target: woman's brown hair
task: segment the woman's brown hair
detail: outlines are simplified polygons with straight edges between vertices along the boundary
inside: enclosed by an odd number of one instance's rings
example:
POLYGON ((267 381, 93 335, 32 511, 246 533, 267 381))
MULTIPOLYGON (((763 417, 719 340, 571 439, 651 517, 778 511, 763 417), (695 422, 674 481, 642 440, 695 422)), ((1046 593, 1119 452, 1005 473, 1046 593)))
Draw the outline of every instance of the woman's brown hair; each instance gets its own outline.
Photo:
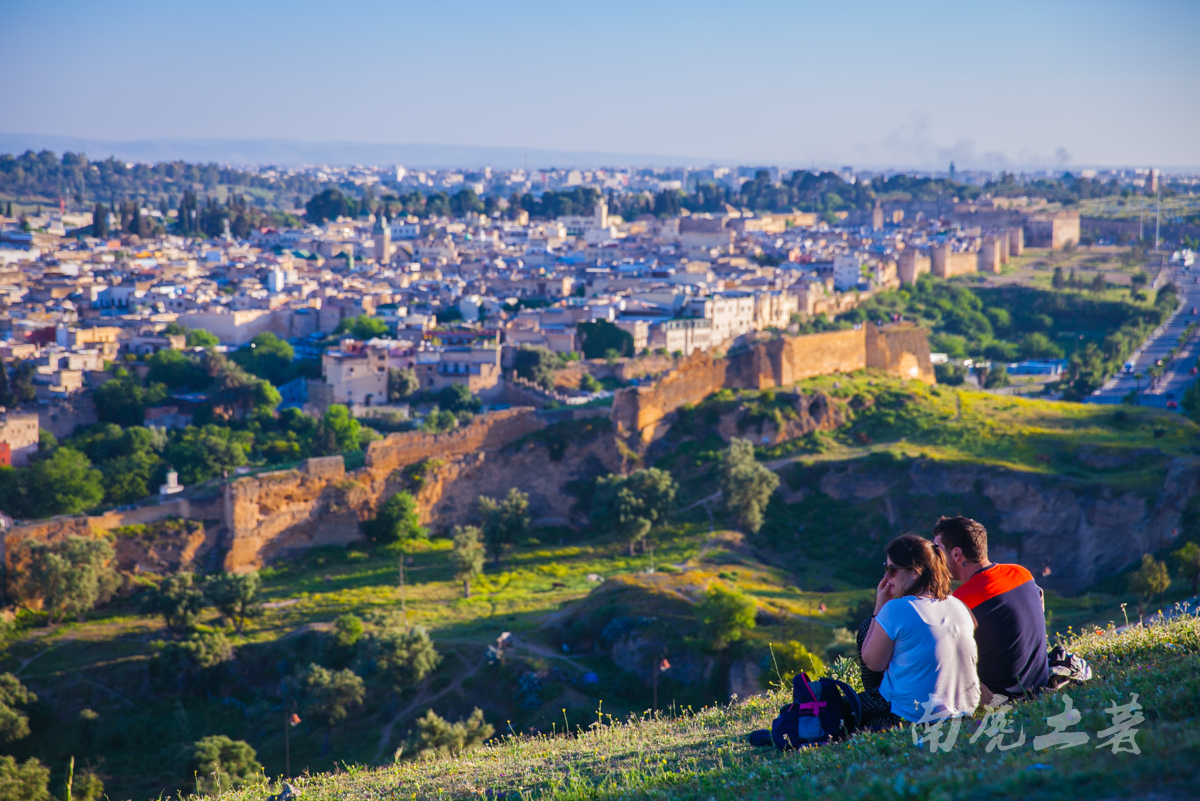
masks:
POLYGON ((886 547, 886 554, 897 567, 911 570, 916 574, 912 583, 906 591, 906 595, 916 595, 927 594, 943 601, 950 593, 951 577, 947 568, 944 555, 932 542, 914 534, 904 534, 892 540, 886 547))

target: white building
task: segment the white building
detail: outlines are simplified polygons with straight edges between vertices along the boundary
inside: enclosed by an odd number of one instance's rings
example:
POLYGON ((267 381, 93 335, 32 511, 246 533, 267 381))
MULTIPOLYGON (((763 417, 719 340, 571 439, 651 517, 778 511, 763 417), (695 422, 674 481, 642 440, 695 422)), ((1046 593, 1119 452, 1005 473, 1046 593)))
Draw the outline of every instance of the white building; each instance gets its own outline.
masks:
POLYGON ((754 326, 755 297, 748 293, 724 293, 719 295, 690 299, 683 309, 686 317, 708 319, 711 324, 711 343, 715 346, 751 331, 754 326))
POLYGON ((833 267, 834 286, 839 291, 848 291, 856 288, 862 279, 861 261, 856 254, 838 254, 834 256, 833 267))

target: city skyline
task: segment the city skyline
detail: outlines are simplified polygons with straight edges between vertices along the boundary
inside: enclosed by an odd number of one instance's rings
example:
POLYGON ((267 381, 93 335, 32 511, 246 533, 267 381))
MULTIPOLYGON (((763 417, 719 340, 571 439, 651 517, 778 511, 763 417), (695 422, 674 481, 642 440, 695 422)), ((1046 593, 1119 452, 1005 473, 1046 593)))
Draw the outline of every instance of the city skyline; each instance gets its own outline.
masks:
POLYGON ((136 1, 112 10, 66 1, 11 8, 0 38, 0 66, 10 78, 0 90, 4 142, 73 138, 96 142, 277 142, 404 146, 580 153, 668 164, 769 163, 793 167, 849 165, 864 169, 981 169, 987 171, 1153 165, 1167 170, 1200 166, 1199 112, 1194 103, 1199 56, 1186 40, 1200 14, 1193 4, 1167 1, 1131 9, 1112 4, 962 8, 936 3, 908 9, 867 2, 832 10, 812 5, 753 7, 730 17, 712 5, 611 6, 604 16, 532 2, 503 12, 470 2, 432 8, 373 2, 353 3, 331 15, 312 3, 209 4, 203 9, 164 8, 136 1))

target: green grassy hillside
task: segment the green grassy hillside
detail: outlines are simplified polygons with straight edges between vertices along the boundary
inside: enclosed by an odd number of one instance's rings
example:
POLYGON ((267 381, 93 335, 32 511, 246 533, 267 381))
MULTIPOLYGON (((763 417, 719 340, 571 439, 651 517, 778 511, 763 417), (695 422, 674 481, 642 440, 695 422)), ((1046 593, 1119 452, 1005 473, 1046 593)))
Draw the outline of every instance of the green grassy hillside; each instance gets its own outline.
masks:
MULTIPOLYGON (((796 762, 752 759, 738 746, 711 748, 766 716, 772 701, 718 710, 711 706, 727 699, 733 676, 767 664, 769 643, 798 642, 820 656, 871 595, 883 542, 908 527, 923 531, 950 501, 933 494, 910 504, 903 483, 913 464, 1010 470, 1085 489, 1103 485, 1152 496, 1171 460, 1196 456, 1200 427, 1176 415, 1148 409, 1095 407, 1015 399, 909 383, 867 373, 807 380, 798 389, 826 392, 847 419, 838 429, 760 449, 759 456, 784 478, 758 536, 734 533, 716 495, 721 419, 737 415, 736 432, 751 439, 792 412, 787 391, 722 393, 686 412, 644 461, 671 470, 681 487, 674 519, 651 534, 651 550, 630 557, 626 542, 586 530, 538 529, 474 583, 472 597, 465 599, 448 560, 449 540, 435 539, 412 550, 404 599, 410 624, 427 627, 444 660, 429 677, 399 693, 377 674, 365 670, 366 702, 329 731, 307 720, 291 732, 292 771, 327 772, 346 764, 385 764, 427 708, 455 721, 479 706, 499 732, 549 733, 592 724, 599 707, 621 721, 651 706, 650 676, 639 667, 654 648, 669 656, 673 666, 659 681, 660 708, 711 708, 701 716, 638 724, 637 737, 678 736, 677 748, 654 759, 695 761, 680 783, 711 774, 734 788, 750 774, 783 782, 796 762), (704 643, 694 603, 711 584, 744 592, 758 608, 757 624, 736 644, 717 651, 704 643), (898 489, 890 513, 886 496, 841 501, 819 490, 826 471, 859 470, 898 489), (502 662, 489 663, 486 649, 506 630, 517 640, 502 662)), ((98 767, 113 798, 146 798, 191 785, 179 750, 202 736, 219 733, 251 743, 270 776, 283 774, 287 677, 309 661, 339 668, 349 663, 330 646, 334 619, 400 611, 396 551, 365 545, 315 550, 263 570, 267 608, 237 636, 210 607, 199 616, 200 631, 226 631, 237 659, 181 685, 164 685, 154 672, 156 642, 168 637, 160 619, 140 614, 137 597, 119 599, 77 621, 50 628, 22 612, 0 655, 0 670, 13 672, 42 698, 30 711, 32 735, 6 747, 16 757, 37 756, 54 770, 52 785, 59 788, 69 758, 98 767), (78 716, 84 708, 99 714, 85 727, 78 716)), ((1120 604, 1134 602, 1120 577, 1075 598, 1048 594, 1052 629, 1123 620, 1120 604)), ((488 752, 499 766, 503 754, 559 753, 586 740, 511 740, 488 752)), ((630 773, 627 753, 617 761, 613 781, 676 782, 650 763, 630 773)), ((959 496, 953 510, 988 518, 986 503, 959 496)), ((465 786, 430 777, 420 794, 437 785, 469 797, 465 786)), ((1182 538, 1200 539, 1197 514, 1186 519, 1182 538)), ((510 776, 546 772, 537 762, 521 769, 509 761, 510 776)), ((592 766, 579 794, 593 793, 600 767, 592 766)), ((1188 590, 1176 579, 1164 601, 1182 598, 1188 590)), ((408 783, 429 768, 403 768, 408 783)), ((588 488, 579 488, 581 508, 587 508, 588 488)))
MULTIPOLYGON (((1200 731, 1195 724, 1200 703, 1200 621, 1193 617, 1121 633, 1098 629, 1069 639, 1069 649, 1089 660, 1096 672, 1092 682, 1014 705, 1010 733, 993 744, 991 736, 972 737, 984 720, 982 711, 965 723, 950 753, 914 747, 911 730, 855 735, 847 743, 789 753, 750 748, 743 738, 751 729, 766 727, 787 696, 779 692, 727 705, 616 718, 598 708, 591 723, 540 736, 511 735, 462 756, 375 769, 347 766, 336 773, 302 778, 295 783, 305 800, 411 798, 668 799, 810 799, 1000 798, 1073 799, 1089 797, 1190 797, 1195 793, 1196 761, 1200 756, 1200 731), (1052 731, 1045 718, 1062 713, 1068 694, 1083 719, 1070 730, 1089 734, 1085 746, 1034 750, 1034 737, 1052 731), (1116 720, 1104 710, 1135 700, 1144 716, 1132 741, 1141 753, 1115 753, 1099 735, 1116 720)), ((275 788, 267 784, 221 795, 225 801, 263 799, 275 788)))

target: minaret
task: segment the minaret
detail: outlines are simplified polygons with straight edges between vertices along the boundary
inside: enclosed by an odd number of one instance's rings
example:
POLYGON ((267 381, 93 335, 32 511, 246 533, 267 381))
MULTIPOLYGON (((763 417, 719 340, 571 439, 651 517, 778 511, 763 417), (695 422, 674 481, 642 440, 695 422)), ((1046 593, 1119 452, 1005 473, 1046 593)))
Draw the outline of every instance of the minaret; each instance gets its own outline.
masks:
POLYGON ((382 265, 389 263, 391 253, 390 230, 390 226, 386 217, 381 209, 376 221, 375 229, 373 235, 375 250, 375 259, 377 263, 382 265))

